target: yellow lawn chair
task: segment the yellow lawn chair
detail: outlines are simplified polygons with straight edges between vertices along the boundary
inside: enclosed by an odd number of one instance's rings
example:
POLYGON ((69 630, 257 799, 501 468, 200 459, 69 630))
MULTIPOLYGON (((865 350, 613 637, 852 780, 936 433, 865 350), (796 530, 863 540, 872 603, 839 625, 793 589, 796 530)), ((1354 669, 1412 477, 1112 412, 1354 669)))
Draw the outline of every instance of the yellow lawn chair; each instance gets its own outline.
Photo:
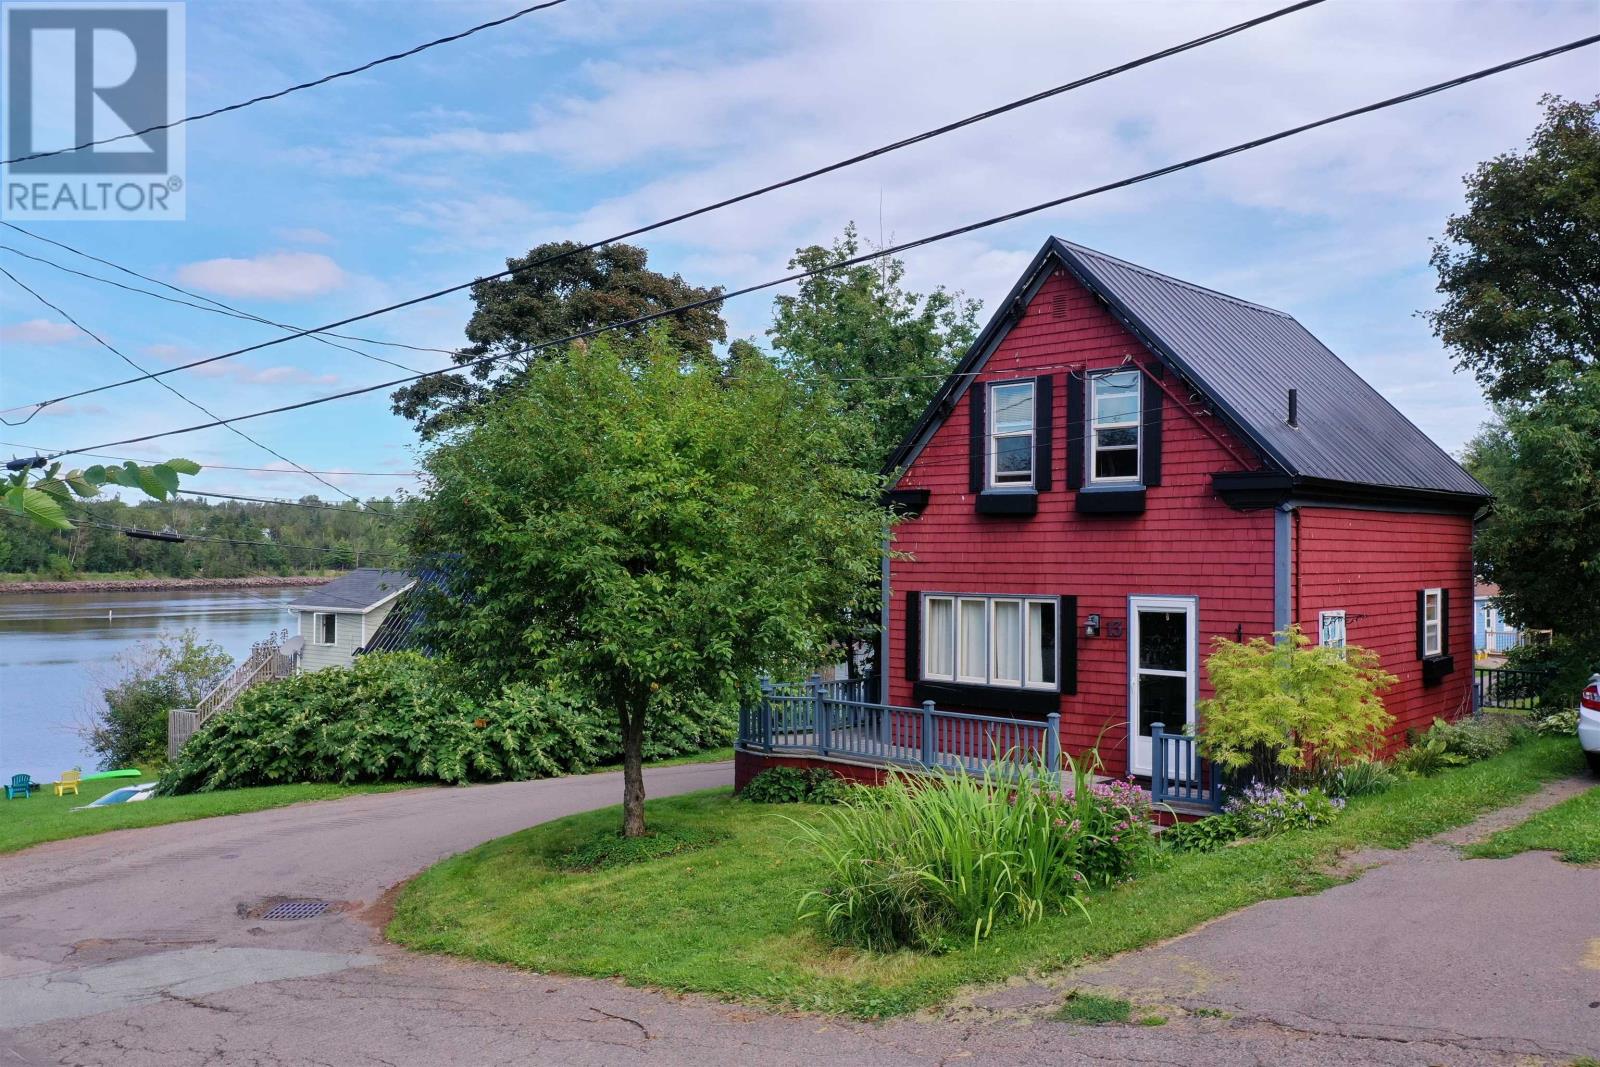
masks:
POLYGON ((79 785, 81 777, 81 772, 77 770, 63 772, 60 779, 54 786, 56 797, 64 796, 69 789, 74 796, 79 795, 79 785))

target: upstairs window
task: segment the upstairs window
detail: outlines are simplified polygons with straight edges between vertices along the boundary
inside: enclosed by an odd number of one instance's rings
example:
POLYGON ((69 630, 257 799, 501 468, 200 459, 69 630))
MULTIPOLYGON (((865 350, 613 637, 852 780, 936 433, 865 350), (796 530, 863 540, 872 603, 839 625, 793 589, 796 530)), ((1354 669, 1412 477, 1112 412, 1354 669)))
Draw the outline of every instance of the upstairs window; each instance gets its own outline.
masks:
POLYGON ((316 613, 314 617, 314 625, 313 630, 315 643, 322 645, 332 645, 336 643, 337 629, 336 625, 337 615, 333 613, 316 613))
POLYGON ((1034 482, 1035 426, 1035 381, 990 383, 988 398, 989 423, 988 432, 988 485, 993 488, 1016 488, 1032 486, 1034 482))
POLYGON ((923 644, 922 679, 997 687, 1058 690, 1059 604, 1056 598, 1005 597, 932 594, 923 598, 922 638, 923 644))
POLYGON ((1090 375, 1089 382, 1088 427, 1087 439, 1089 484, 1138 483, 1140 476, 1141 416, 1142 404, 1140 372, 1134 368, 1090 375))
POLYGON ((1443 655, 1443 591, 1440 587, 1423 590, 1421 627, 1422 635, 1421 645, 1423 658, 1443 655))

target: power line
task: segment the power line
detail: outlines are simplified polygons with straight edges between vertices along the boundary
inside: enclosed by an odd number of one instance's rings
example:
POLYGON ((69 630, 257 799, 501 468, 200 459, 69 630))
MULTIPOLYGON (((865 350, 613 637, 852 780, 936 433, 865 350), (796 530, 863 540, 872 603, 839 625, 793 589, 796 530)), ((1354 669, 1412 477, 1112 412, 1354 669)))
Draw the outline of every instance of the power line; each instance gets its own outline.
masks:
POLYGON ((374 511, 352 510, 342 505, 275 499, 235 494, 180 488, 177 492, 181 495, 224 499, 234 501, 286 506, 320 510, 330 510, 363 517, 375 516, 380 514, 374 511))
MULTIPOLYGON (((190 541, 256 547, 270 547, 290 551, 313 552, 327 554, 353 550, 347 546, 331 547, 300 546, 271 541, 213 537, 180 533, 176 531, 157 531, 94 520, 82 520, 75 527, 79 529, 89 527, 109 530, 149 539, 170 540, 177 538, 184 542, 190 541)), ((395 552, 370 552, 376 559, 395 559, 395 552)), ((363 549, 363 555, 370 554, 363 549)))
MULTIPOLYGON (((334 470, 314 470, 310 473, 342 477, 391 477, 398 478, 418 476, 420 472, 412 471, 379 472, 334 470)), ((226 470, 257 473, 292 474, 297 472, 278 468, 268 468, 201 463, 202 468, 212 470, 226 470)), ((73 454, 97 458, 144 463, 149 461, 148 457, 134 457, 85 451, 80 451, 73 454)), ((36 454, 49 453, 52 449, 16 442, 0 441, 0 445, 24 449, 36 454)))
POLYGON ((283 97, 299 91, 316 87, 410 57, 439 46, 464 39, 484 30, 509 23, 532 13, 560 5, 567 0, 547 0, 542 3, 521 9, 501 18, 479 24, 459 33, 429 41, 402 52, 391 54, 355 67, 329 74, 319 78, 208 111, 111 137, 88 141, 71 147, 26 155, 0 161, 1 166, 73 152, 169 129, 283 97))
MULTIPOLYGON (((64 318, 77 329, 136 369, 143 371, 142 367, 116 347, 85 326, 70 314, 19 279, 4 267, 0 267, 0 273, 40 302, 64 318)), ((219 420, 219 425, 226 425, 229 430, 245 440, 361 506, 366 506, 358 499, 325 478, 311 473, 280 452, 234 426, 227 420, 219 420)), ((214 412, 185 394, 164 380, 158 380, 158 384, 188 404, 214 420, 218 419, 214 412)))
MULTIPOLYGON (((157 375, 166 375, 266 348, 307 334, 324 332, 466 290, 481 282, 505 278, 728 207, 816 178, 1115 76, 1225 38, 1326 1, 1301 0, 1283 8, 1054 87, 817 168, 572 249, 330 323, 320 327, 161 370, 157 375)), ((140 381, 132 378, 49 399, 30 406, 42 407, 140 381)), ((438 373, 450 373, 475 364, 468 363, 438 373)), ((709 300, 693 306, 717 303, 709 300)))
MULTIPOLYGON (((8 221, 0 220, 0 225, 40 242, 51 245, 83 258, 210 305, 234 316, 292 331, 307 333, 315 340, 331 337, 367 344, 401 349, 422 353, 452 356, 455 350, 327 331, 308 331, 303 327, 283 323, 248 312, 222 301, 143 273, 60 241, 29 230, 8 221)), ((1 246, 14 253, 77 276, 155 298, 194 307, 186 301, 173 299, 138 287, 126 285, 107 278, 70 268, 49 259, 30 254, 8 246, 1 246)), ((370 358, 378 358, 354 349, 345 349, 370 358)), ((199 310, 212 311, 213 307, 200 307, 199 310)), ((390 364, 409 370, 416 369, 396 364, 390 364)))
MULTIPOLYGON (((1421 98, 1600 42, 1600 35, 1594 35, 1389 98, 1136 175, 910 241, 696 301, 672 308, 585 330, 566 337, 475 360, 452 369, 457 370, 487 364, 592 337, 611 330, 645 324, 675 314, 911 250, 1022 218, 1054 207, 1137 184, 1258 148, 1311 130, 1421 98)), ((441 370, 388 381, 217 421, 54 453, 51 458, 194 432, 229 423, 287 412, 385 389, 450 372, 441 370)))

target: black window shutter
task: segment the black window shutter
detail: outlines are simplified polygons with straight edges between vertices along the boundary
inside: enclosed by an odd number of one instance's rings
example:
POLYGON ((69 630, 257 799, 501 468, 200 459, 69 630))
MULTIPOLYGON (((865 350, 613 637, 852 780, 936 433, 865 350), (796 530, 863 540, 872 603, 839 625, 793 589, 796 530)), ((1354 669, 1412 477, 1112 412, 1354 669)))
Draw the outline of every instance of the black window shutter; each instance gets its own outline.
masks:
POLYGON ((1449 608, 1449 588, 1442 588, 1440 599, 1440 655, 1447 657, 1450 653, 1449 608))
POLYGON ((1143 398, 1141 448, 1141 461, 1142 483, 1146 486, 1159 486, 1161 481, 1162 423, 1163 391, 1154 377, 1146 376, 1143 382, 1143 398))
POLYGON ((973 382, 969 390, 970 447, 969 464, 969 492, 980 493, 984 490, 986 473, 985 448, 987 443, 986 406, 987 387, 982 383, 973 382))
POLYGON ((1078 645, 1077 596, 1065 596, 1061 598, 1060 673, 1061 692, 1065 695, 1077 695, 1077 651, 1078 645))
POLYGON ((1034 477, 1036 490, 1043 492, 1053 489, 1054 389, 1054 375, 1044 375, 1036 378, 1035 387, 1034 477))
POLYGON ((1426 630, 1425 626, 1426 604, 1426 590, 1419 590, 1417 594, 1416 619, 1416 637, 1417 659, 1426 659, 1426 630))
POLYGON ((907 591, 905 598, 905 676, 908 680, 917 681, 920 676, 920 644, 921 602, 920 593, 916 591, 907 591))
POLYGON ((1080 489, 1084 481, 1084 459, 1087 448, 1084 413, 1085 404, 1086 378, 1070 373, 1067 377, 1066 476, 1066 486, 1071 489, 1080 489))

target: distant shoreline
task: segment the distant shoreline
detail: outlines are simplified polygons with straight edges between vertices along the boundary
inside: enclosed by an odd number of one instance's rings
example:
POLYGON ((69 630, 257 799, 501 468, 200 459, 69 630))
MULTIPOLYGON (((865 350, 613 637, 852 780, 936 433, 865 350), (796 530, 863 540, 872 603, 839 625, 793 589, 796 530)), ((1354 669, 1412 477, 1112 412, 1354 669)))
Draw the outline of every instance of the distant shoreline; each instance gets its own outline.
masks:
POLYGON ((335 576, 280 576, 274 577, 222 578, 91 579, 59 581, 26 581, 0 584, 0 597, 11 594, 176 590, 187 589, 228 589, 313 586, 328 583, 335 576))

